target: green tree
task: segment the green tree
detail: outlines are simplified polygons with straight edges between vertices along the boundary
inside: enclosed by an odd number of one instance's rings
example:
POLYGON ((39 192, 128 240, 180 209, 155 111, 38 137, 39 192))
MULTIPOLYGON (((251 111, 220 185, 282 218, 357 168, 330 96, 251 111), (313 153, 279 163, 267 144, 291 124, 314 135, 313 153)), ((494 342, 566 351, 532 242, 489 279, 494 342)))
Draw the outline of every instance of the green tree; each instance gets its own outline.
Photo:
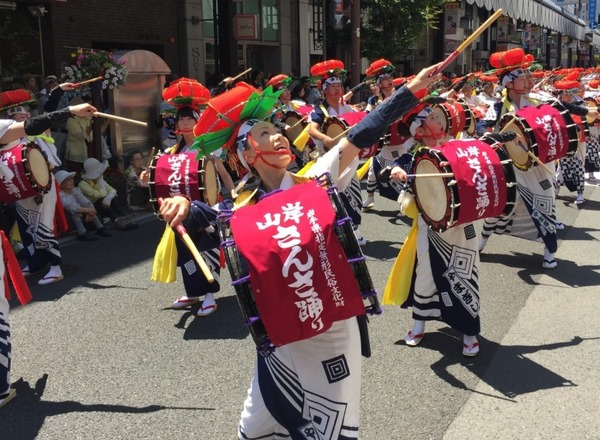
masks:
POLYGON ((382 58, 392 61, 400 59, 407 55, 417 39, 421 37, 427 27, 436 27, 439 14, 443 12, 443 7, 447 0, 361 0, 361 5, 363 21, 361 29, 361 41, 362 55, 371 60, 382 58))
POLYGON ((33 60, 29 49, 31 40, 37 41, 37 35, 25 17, 17 11, 10 11, 0 10, 0 55, 2 71, 2 76, 18 75, 27 72, 33 72, 41 66, 38 54, 33 60))

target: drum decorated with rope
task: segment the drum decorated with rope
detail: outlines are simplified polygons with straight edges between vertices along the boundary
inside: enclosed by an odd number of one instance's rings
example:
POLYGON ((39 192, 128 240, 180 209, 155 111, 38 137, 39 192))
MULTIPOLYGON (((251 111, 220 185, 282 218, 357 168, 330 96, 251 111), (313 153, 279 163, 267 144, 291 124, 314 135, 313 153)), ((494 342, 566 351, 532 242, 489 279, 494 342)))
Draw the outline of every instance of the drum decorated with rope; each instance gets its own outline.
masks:
POLYGON ((39 194, 46 193, 51 189, 52 181, 50 167, 45 154, 37 144, 30 142, 21 144, 0 151, 0 203, 11 203, 19 200, 28 198, 39 194))
POLYGON ((154 156, 151 161, 149 187, 151 196, 150 200, 157 214, 159 212, 158 199, 172 197, 176 195, 181 195, 193 200, 202 201, 213 207, 218 202, 219 188, 216 168, 210 157, 204 157, 198 161, 196 153, 186 152, 172 155, 166 154, 154 156))
POLYGON ((453 140, 437 148, 422 147, 416 152, 411 172, 415 175, 411 183, 417 205, 426 223, 435 231, 443 231, 453 226, 478 220, 510 213, 516 200, 516 180, 510 158, 500 143, 488 144, 494 140, 453 140))
POLYGON ((537 106, 524 107, 513 114, 509 113, 504 116, 501 122, 502 131, 513 131, 518 135, 514 140, 506 143, 505 147, 515 166, 519 169, 525 171, 538 164, 531 154, 537 157, 543 163, 548 163, 561 158, 573 156, 577 150, 579 139, 577 125, 569 113, 558 101, 548 104, 544 104, 537 106))

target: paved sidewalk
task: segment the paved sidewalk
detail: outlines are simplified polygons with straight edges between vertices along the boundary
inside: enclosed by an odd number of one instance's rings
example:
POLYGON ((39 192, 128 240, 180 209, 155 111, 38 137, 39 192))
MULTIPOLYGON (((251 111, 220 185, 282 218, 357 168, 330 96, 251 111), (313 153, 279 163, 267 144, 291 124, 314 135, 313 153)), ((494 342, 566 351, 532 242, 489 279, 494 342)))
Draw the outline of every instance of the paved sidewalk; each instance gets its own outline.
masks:
POLYGON ((586 202, 556 253, 558 268, 543 274, 511 329, 502 341, 487 373, 444 436, 444 440, 521 439, 558 439, 563 440, 600 439, 600 321, 598 317, 600 298, 600 187, 589 185, 585 189, 586 202), (500 382, 496 379, 502 373, 505 377, 508 369, 513 379, 510 383, 500 382))

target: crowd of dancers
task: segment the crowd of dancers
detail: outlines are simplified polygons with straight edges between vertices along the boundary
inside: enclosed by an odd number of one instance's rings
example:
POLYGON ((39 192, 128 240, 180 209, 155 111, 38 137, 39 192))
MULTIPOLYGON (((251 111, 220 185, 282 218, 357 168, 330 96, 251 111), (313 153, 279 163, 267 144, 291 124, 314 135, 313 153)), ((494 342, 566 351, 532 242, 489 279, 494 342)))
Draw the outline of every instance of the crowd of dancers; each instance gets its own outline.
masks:
MULTIPOLYGON (((556 218, 555 201, 562 187, 573 193, 573 204, 585 209, 584 183, 593 183, 600 168, 597 99, 600 73, 593 69, 543 69, 520 49, 491 54, 491 71, 470 73, 452 81, 444 77, 436 64, 407 79, 396 75, 391 61, 374 61, 365 72, 365 81, 348 91, 343 88, 345 69, 341 60, 325 60, 310 68, 323 100, 313 106, 291 96, 289 75, 275 75, 261 89, 229 77, 212 93, 194 79, 180 78, 164 90, 161 116, 174 118, 173 133, 166 129, 164 139, 175 142, 152 161, 152 173, 142 169, 138 177, 149 189, 151 201, 168 225, 155 257, 153 280, 173 282, 176 264, 181 270, 186 292, 173 303, 175 309, 199 304, 197 315, 205 318, 216 311, 221 268, 226 261, 238 299, 258 351, 256 367, 238 427, 238 438, 358 439, 362 357, 371 356, 366 315, 382 313, 361 249, 368 239, 359 231, 363 213, 377 213, 377 196, 398 201, 398 215, 413 221, 408 237, 397 237, 402 246, 385 287, 383 303, 412 309, 413 325, 403 337, 407 346, 418 346, 425 336, 426 321, 440 320, 464 334, 460 350, 464 356, 475 357, 480 349, 479 256, 492 235, 509 234, 540 243, 541 265, 548 270, 556 268, 557 231, 565 226, 556 218), (362 105, 348 103, 352 95, 363 95, 368 88, 371 94, 362 105), (361 182, 366 177, 364 198, 361 182)), ((2 293, 0 303, 0 347, 0 405, 10 401, 10 331, 8 325, 8 306, 2 293)), ((41 122, 18 127, 20 137, 52 126, 52 112, 41 122)), ((0 126, 0 143, 5 144, 19 138, 15 121, 0 126)), ((94 111, 86 104, 63 111, 59 117, 94 111)))

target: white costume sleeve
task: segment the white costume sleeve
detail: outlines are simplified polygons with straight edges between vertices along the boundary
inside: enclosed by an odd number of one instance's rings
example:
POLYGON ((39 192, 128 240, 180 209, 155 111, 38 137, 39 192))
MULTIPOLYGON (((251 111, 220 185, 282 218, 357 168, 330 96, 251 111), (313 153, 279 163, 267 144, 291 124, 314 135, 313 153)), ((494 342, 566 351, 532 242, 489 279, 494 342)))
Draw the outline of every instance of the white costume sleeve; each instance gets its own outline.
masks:
POLYGON ((311 167, 307 173, 307 177, 314 177, 330 172, 332 180, 337 186, 339 191, 343 191, 348 186, 358 167, 359 161, 357 157, 354 158, 348 167, 344 170, 339 170, 340 146, 336 145, 324 155, 319 157, 316 163, 311 167))

